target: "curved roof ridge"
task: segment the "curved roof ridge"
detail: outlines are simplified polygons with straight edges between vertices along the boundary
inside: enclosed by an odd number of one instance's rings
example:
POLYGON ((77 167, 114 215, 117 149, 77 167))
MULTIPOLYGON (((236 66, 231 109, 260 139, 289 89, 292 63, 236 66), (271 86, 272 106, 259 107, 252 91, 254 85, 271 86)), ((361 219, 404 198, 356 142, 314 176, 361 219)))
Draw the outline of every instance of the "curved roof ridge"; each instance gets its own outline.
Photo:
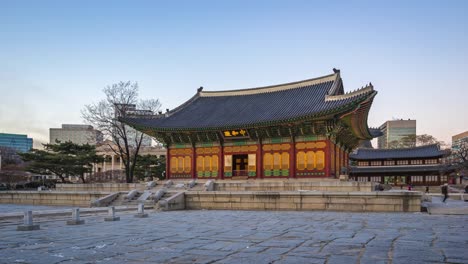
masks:
POLYGON ((358 96, 374 91, 373 86, 370 82, 369 84, 356 90, 339 95, 326 95, 325 97, 325 101, 334 101, 347 99, 358 96))
POLYGON ((331 81, 336 81, 339 77, 339 73, 335 73, 327 75, 311 79, 275 85, 252 88, 234 90, 216 91, 202 91, 198 92, 200 97, 208 97, 231 96, 235 96, 257 94, 275 92, 304 87, 305 86, 309 86, 331 81))
POLYGON ((377 149, 358 149, 358 153, 360 151, 382 152, 401 151, 405 151, 418 150, 426 148, 432 148, 436 147, 439 151, 440 149, 440 145, 437 143, 433 143, 435 144, 432 144, 420 146, 401 148, 395 148, 377 149))
POLYGON ((200 97, 200 92, 198 92, 188 100, 182 104, 171 110, 167 112, 162 114, 163 117, 167 117, 183 109, 194 101, 200 97))
POLYGON ((357 149, 355 153, 350 154, 350 159, 357 160, 367 160, 390 159, 415 158, 441 157, 445 155, 444 151, 440 149, 440 144, 433 144, 427 145, 408 148, 384 149, 369 149, 361 148, 357 149))

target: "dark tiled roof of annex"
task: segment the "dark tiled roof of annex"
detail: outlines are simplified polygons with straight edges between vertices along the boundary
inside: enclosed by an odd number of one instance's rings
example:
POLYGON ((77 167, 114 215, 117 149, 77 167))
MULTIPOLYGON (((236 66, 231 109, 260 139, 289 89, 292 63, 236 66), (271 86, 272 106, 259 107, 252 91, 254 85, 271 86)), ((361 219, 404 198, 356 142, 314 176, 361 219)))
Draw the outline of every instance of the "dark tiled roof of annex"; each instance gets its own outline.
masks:
POLYGON ((402 159, 409 158, 407 159, 422 158, 432 158, 441 157, 446 153, 441 150, 438 144, 433 144, 431 145, 410 148, 388 149, 367 149, 363 148, 357 149, 356 153, 350 154, 349 158, 353 160, 368 160, 391 159, 402 159))
POLYGON ((225 127, 245 127, 272 122, 278 122, 322 115, 335 112, 339 109, 344 109, 373 96, 377 93, 371 84, 358 90, 344 94, 339 70, 334 69, 334 74, 327 75, 322 77, 291 83, 257 88, 223 91, 203 91, 201 87, 196 95, 183 104, 169 112, 150 117, 132 117, 120 119, 125 123, 149 128, 169 130, 174 129, 213 129, 225 127))

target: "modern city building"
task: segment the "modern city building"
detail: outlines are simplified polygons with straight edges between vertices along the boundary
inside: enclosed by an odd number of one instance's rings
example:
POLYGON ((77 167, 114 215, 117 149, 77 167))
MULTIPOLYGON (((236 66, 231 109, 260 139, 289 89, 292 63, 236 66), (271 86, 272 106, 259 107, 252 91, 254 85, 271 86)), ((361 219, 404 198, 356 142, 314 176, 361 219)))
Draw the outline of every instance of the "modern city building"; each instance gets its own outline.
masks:
POLYGON ((399 141, 403 138, 410 136, 414 136, 414 146, 416 142, 416 120, 405 120, 399 119, 401 120, 394 120, 388 121, 381 125, 379 128, 383 134, 382 136, 378 137, 378 148, 383 149, 390 148, 394 143, 399 141))
POLYGON ((361 148, 349 155, 351 161, 350 172, 350 179, 367 182, 368 181, 383 183, 397 186, 410 184, 427 186, 432 185, 439 185, 447 182, 447 176, 442 173, 442 166, 441 161, 446 153, 440 149, 439 144, 435 144, 425 146, 395 149, 369 149, 361 148))
POLYGON ((15 150, 19 152, 27 152, 32 149, 33 144, 33 140, 32 138, 28 138, 27 135, 18 134, 0 133, 0 146, 2 146, 10 148, 15 150))
POLYGON ((459 149, 462 142, 464 142, 468 143, 468 131, 465 131, 465 132, 452 136, 452 150, 456 151, 457 150, 459 149))
POLYGON ((88 125, 72 124, 62 124, 62 128, 50 128, 50 144, 54 144, 58 141, 63 142, 61 143, 70 141, 73 143, 83 145, 81 144, 86 144, 95 145, 98 143, 103 141, 103 136, 101 132, 97 130, 95 130, 92 126, 88 125))
POLYGON ((367 117, 374 98, 377 93, 371 83, 353 92, 345 93, 339 70, 334 69, 334 73, 326 76, 296 82, 249 89, 222 91, 204 91, 201 86, 195 95, 189 100, 173 110, 150 117, 121 117, 120 120, 136 129, 152 136, 164 143, 167 149, 167 178, 236 179, 314 178, 336 178, 348 163, 348 153, 358 146, 360 140, 373 139, 379 131, 368 128, 367 117))

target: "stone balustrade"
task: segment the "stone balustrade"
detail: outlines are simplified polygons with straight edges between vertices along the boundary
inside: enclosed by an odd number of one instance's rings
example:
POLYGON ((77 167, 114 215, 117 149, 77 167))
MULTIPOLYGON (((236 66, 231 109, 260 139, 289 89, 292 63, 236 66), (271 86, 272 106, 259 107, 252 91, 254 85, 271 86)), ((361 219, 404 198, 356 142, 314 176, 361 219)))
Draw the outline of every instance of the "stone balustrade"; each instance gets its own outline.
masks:
POLYGON ((147 184, 133 183, 91 183, 89 184, 56 184, 56 191, 66 191, 81 192, 79 191, 88 192, 114 192, 129 191, 135 189, 143 191, 147 188, 147 184))
POLYGON ((263 181, 241 181, 237 182, 233 181, 216 181, 215 184, 214 190, 219 191, 297 191, 301 190, 316 191, 339 192, 373 192, 377 183, 369 182, 359 182, 351 181, 347 182, 334 180, 310 181, 293 180, 277 181, 261 180, 263 181))

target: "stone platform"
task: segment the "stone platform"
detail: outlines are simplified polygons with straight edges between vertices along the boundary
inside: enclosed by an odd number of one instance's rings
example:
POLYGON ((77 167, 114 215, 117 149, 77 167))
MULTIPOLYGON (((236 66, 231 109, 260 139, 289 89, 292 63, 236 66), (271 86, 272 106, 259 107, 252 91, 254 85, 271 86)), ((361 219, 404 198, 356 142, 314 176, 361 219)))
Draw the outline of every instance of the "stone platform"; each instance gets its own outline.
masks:
POLYGON ((191 192, 185 192, 185 209, 205 209, 228 210, 275 210, 298 211, 320 210, 339 211, 372 212, 420 212, 421 208, 421 193, 404 191, 402 192, 322 192, 318 191, 274 192, 251 192, 247 191, 241 192, 224 192, 220 191, 210 192, 191 192))

